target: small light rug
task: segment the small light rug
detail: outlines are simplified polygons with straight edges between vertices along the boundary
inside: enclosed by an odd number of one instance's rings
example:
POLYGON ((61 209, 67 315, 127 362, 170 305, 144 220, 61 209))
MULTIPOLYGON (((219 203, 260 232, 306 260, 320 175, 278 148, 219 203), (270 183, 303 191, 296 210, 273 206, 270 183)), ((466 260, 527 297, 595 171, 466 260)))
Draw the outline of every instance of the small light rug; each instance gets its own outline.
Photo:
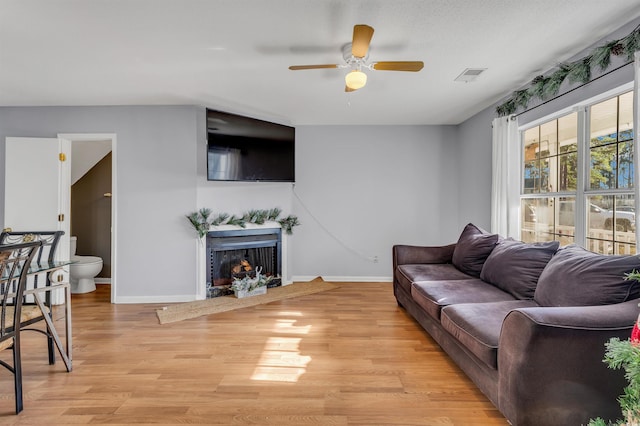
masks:
POLYGON ((247 297, 238 299, 234 296, 224 296, 203 300, 183 303, 167 306, 156 311, 160 324, 165 324, 217 313, 224 312, 271 302, 320 292, 337 288, 339 286, 323 281, 320 277, 308 282, 293 283, 289 285, 276 287, 268 289, 266 294, 247 297))

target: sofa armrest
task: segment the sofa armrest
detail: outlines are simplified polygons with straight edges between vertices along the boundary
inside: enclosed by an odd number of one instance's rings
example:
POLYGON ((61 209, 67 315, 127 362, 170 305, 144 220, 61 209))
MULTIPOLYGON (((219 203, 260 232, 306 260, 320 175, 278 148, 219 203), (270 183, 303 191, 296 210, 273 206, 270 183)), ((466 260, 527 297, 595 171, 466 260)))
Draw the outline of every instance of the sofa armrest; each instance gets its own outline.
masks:
POLYGON ((422 246, 400 245, 394 245, 392 255, 394 272, 398 265, 408 264, 451 263, 455 244, 451 244, 444 246, 422 246))
POLYGON ((503 322, 498 352, 499 388, 499 408, 514 425, 563 424, 586 424, 590 418, 600 417, 611 420, 621 416, 617 399, 626 383, 622 371, 608 369, 603 362, 606 342, 613 337, 627 339, 638 316, 638 299, 614 305, 570 307, 541 307, 517 309, 509 313, 503 322))

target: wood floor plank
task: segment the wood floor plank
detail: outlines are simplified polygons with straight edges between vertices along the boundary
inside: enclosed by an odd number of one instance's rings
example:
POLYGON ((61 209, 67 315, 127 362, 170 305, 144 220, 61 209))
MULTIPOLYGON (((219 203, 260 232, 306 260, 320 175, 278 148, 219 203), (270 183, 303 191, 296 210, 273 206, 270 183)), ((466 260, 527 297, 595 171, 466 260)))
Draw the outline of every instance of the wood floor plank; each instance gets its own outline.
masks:
MULTIPOLYGON (((95 293, 73 295, 74 371, 67 373, 61 360, 52 366, 48 365, 44 337, 37 333, 23 333, 24 411, 16 416, 13 412, 12 376, 0 368, 0 424, 22 425, 89 424, 131 425, 156 424, 373 426, 377 425, 490 426, 507 424, 505 419, 435 343, 396 303, 389 283, 338 283, 339 289, 160 326, 155 314, 158 304, 114 305, 109 302, 110 286, 100 285, 95 293)), ((55 316, 63 333, 62 314, 56 311, 55 316)), ((8 360, 9 350, 0 355, 8 360)))

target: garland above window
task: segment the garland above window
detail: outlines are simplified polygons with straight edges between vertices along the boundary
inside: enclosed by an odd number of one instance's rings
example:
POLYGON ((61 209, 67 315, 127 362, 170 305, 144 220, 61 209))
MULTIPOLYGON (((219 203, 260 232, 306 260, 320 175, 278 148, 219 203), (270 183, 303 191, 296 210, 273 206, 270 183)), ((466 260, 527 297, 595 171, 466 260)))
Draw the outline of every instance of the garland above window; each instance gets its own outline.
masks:
POLYGON ((606 70, 611 64, 611 56, 626 56, 626 60, 633 61, 634 53, 640 49, 640 24, 629 34, 621 39, 610 41, 605 44, 594 49, 590 55, 573 62, 560 64, 554 72, 547 76, 540 75, 534 78, 529 87, 521 90, 515 91, 509 99, 496 107, 497 116, 505 116, 515 113, 519 107, 526 109, 528 102, 534 98, 545 100, 558 94, 561 84, 566 80, 572 83, 588 83, 591 79, 591 67, 596 66, 602 71, 606 70))

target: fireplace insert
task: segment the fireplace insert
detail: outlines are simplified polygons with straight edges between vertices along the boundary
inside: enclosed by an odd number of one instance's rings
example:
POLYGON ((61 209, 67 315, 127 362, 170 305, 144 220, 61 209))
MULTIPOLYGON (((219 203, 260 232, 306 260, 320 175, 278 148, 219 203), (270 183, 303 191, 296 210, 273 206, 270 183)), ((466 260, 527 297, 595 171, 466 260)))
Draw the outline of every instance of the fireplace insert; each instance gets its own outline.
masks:
POLYGON ((258 228, 251 229, 217 230, 208 232, 206 240, 207 260, 207 297, 215 297, 233 293, 229 288, 235 278, 241 279, 246 276, 255 277, 256 269, 261 270, 261 274, 274 277, 267 287, 273 287, 281 285, 281 228, 258 228))

